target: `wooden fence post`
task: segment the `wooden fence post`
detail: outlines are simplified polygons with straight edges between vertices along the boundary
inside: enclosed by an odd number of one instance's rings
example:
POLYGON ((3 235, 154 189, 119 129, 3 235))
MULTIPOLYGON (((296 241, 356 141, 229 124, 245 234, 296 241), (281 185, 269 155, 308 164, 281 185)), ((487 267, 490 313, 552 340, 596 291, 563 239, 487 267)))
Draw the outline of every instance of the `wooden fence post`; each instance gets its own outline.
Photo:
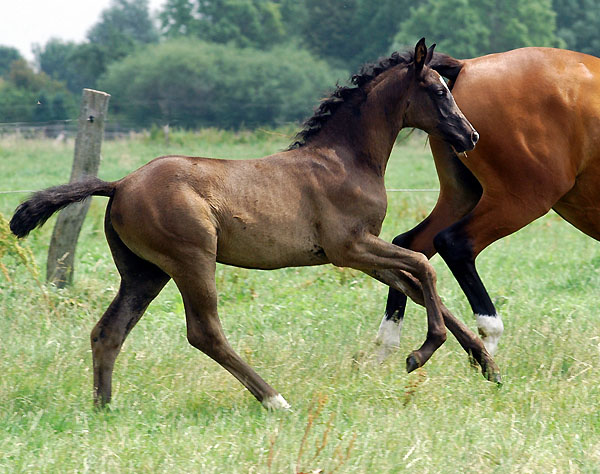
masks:
MULTIPOLYGON (((83 89, 82 99, 78 123, 78 130, 75 145, 74 158, 70 182, 76 181, 84 176, 91 175, 96 176, 100 165, 100 154, 104 131, 104 125, 107 114, 110 95, 106 93, 89 89, 83 89)), ((47 280, 60 288, 72 283, 75 251, 79 234, 86 214, 90 204, 90 198, 63 209, 58 216, 49 247, 47 263, 47 280)))

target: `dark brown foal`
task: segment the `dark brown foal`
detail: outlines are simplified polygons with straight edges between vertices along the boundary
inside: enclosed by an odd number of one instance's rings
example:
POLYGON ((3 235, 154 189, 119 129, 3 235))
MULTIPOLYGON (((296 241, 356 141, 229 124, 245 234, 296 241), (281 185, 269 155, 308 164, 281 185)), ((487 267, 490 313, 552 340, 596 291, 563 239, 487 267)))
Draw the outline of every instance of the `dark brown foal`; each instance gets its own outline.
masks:
POLYGON ((354 77, 355 87, 338 88, 328 100, 324 101, 289 150, 260 159, 239 161, 173 156, 156 159, 115 183, 92 179, 39 192, 17 209, 10 228, 21 237, 61 207, 91 195, 111 196, 106 216, 106 235, 122 279, 118 295, 92 332, 96 401, 101 405, 110 400, 113 363, 126 336, 170 277, 174 280, 182 295, 185 308, 188 341, 232 373, 267 409, 286 408, 289 404, 234 352, 224 336, 217 312, 216 262, 250 268, 269 269, 330 263, 362 270, 392 286, 408 285, 412 297, 427 308, 428 329, 425 343, 408 357, 407 367, 410 371, 424 364, 446 339, 444 319, 469 352, 475 354, 488 378, 494 379, 499 371, 479 340, 443 308, 435 287, 435 274, 425 255, 393 245, 378 238, 387 205, 384 177, 387 162, 399 130, 404 126, 418 127, 451 143, 459 151, 473 148, 478 136, 455 104, 451 94, 439 74, 426 66, 434 50, 427 50, 422 39, 411 54, 396 54, 354 77))

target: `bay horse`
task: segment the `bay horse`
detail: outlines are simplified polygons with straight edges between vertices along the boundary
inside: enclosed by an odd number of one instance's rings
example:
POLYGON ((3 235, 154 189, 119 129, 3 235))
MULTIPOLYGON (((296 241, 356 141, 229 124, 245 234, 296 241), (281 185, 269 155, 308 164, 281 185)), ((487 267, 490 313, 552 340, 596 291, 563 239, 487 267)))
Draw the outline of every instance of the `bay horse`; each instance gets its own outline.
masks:
POLYGON ((267 409, 286 409, 289 403, 236 354, 225 337, 217 312, 216 263, 259 269, 327 264, 359 269, 393 287, 404 290, 427 310, 428 328, 425 343, 407 358, 408 371, 423 365, 446 339, 444 320, 467 351, 474 353, 487 377, 496 380, 499 372, 480 339, 452 316, 442 304, 435 288, 435 272, 424 255, 397 247, 378 238, 387 205, 384 177, 387 162, 399 130, 404 127, 418 127, 449 142, 456 151, 472 150, 478 135, 461 113, 441 76, 427 65, 433 54, 422 39, 410 53, 399 53, 366 68, 352 78, 353 86, 340 87, 318 108, 288 150, 255 160, 226 160, 179 156, 159 157, 120 180, 108 183, 95 177, 39 191, 17 208, 10 224, 12 232, 21 238, 59 209, 93 195, 109 197, 105 219, 105 234, 121 279, 118 293, 91 333, 95 405, 102 406, 110 401, 113 365, 125 339, 149 305, 172 277, 184 300, 188 343, 207 354, 237 378, 267 409))
MULTIPOLYGON (((428 217, 411 230, 395 237, 393 244, 424 253, 430 259, 437 251, 447 264, 469 301, 480 333, 489 352, 495 355, 503 327, 503 323, 477 272, 474 259, 491 243, 518 230, 553 209, 568 222, 592 238, 600 239, 600 58, 561 49, 531 47, 460 61, 436 52, 429 66, 448 78, 456 102, 482 137, 475 150, 465 154, 458 154, 437 137, 431 136, 430 143, 440 184, 439 199, 428 217)), ((377 338, 382 344, 379 358, 384 358, 398 345, 407 296, 391 288, 389 292, 385 313, 377 338)))

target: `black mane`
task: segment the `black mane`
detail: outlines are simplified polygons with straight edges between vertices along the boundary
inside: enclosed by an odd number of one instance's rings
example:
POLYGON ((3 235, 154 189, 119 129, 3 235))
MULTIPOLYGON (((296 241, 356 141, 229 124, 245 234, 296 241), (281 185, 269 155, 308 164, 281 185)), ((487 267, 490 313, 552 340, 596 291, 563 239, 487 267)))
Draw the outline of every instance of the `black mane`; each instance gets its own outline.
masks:
POLYGON ((369 63, 362 66, 358 74, 352 75, 350 82, 356 87, 348 86, 337 86, 335 90, 329 98, 322 100, 320 104, 315 110, 313 116, 306 120, 303 125, 303 129, 296 135, 293 143, 289 146, 288 150, 299 148, 306 145, 307 141, 318 133, 329 119, 339 108, 343 103, 347 103, 350 98, 354 97, 358 94, 364 94, 363 87, 384 72, 399 64, 407 64, 413 61, 414 57, 414 51, 412 52, 395 52, 389 57, 381 59, 375 63, 369 63))

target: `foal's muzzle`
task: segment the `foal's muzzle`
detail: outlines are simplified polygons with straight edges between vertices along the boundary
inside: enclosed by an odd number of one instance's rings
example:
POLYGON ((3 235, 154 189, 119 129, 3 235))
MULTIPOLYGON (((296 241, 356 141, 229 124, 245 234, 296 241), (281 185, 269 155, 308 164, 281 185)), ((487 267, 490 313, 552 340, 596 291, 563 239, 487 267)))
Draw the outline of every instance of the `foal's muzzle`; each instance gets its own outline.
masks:
POLYGON ((445 139, 454 149, 458 153, 460 153, 474 149, 479 139, 479 134, 466 119, 462 119, 458 123, 450 127, 450 133, 446 134, 445 139))

